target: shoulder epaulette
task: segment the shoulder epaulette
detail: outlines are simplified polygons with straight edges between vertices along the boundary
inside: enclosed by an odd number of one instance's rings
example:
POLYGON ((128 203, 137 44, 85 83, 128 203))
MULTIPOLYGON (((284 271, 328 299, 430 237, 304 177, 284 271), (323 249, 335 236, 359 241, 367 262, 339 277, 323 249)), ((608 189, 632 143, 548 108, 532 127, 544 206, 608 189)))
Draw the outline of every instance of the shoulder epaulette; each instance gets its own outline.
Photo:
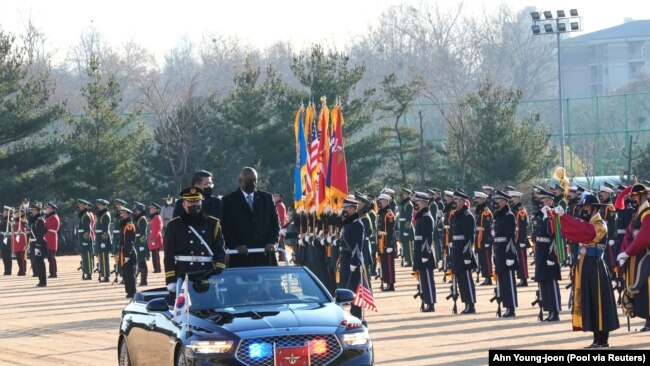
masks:
POLYGON ((207 216, 207 217, 214 220, 218 222, 220 222, 220 219, 214 216, 208 215, 207 216))
POLYGON ((180 218, 180 216, 176 216, 169 220, 170 223, 180 218))

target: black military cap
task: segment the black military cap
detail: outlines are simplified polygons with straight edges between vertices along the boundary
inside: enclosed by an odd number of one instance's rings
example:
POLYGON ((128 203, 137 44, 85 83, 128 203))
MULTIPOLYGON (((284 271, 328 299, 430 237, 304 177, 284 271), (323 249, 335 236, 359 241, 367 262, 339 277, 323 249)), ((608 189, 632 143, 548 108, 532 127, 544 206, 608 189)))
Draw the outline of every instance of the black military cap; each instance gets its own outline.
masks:
POLYGON ((145 210, 145 205, 142 203, 136 201, 134 204, 133 209, 136 210, 140 210, 138 211, 144 212, 145 210))
POLYGON ((413 191, 407 188, 402 188, 401 191, 402 189, 401 193, 406 193, 410 195, 414 193, 413 191))
POLYGON ((578 205, 582 206, 587 205, 596 206, 600 206, 602 205, 599 200, 597 196, 592 194, 587 194, 582 197, 582 198, 578 205))
POLYGON ((511 196, 504 192, 500 190, 497 190, 495 194, 493 195, 493 199, 499 199, 510 200, 511 198, 511 196))
POLYGON ((161 208, 162 207, 158 204, 154 202, 151 202, 149 206, 149 208, 153 208, 152 207, 157 209, 160 210, 161 208))
POLYGON ((417 201, 429 201, 429 195, 425 192, 421 192, 418 191, 414 192, 414 200, 417 201))
POLYGON ((540 198, 547 198, 554 199, 555 197, 555 195, 553 193, 546 190, 542 188, 539 188, 537 192, 537 197, 540 198))
POLYGON ((611 183, 609 181, 605 181, 603 184, 603 186, 608 187, 606 188, 614 189, 615 186, 611 183))
POLYGON ((632 188, 630 195, 648 194, 648 190, 647 187, 642 184, 638 184, 637 182, 632 188))
POLYGON ((106 206, 110 205, 109 204, 109 202, 107 200, 99 198, 101 199, 95 199, 96 204, 106 206))
POLYGON ((114 199, 114 203, 116 204, 120 204, 122 206, 126 206, 127 204, 128 203, 124 200, 120 199, 114 199))
POLYGON ((343 201, 342 207, 348 207, 352 206, 356 207, 357 206, 359 202, 357 200, 350 198, 345 198, 343 201))
POLYGON ((45 207, 49 207, 56 211, 58 208, 56 204, 52 201, 47 202, 44 206, 45 207))
POLYGON ((580 193, 585 192, 586 190, 585 188, 578 184, 576 186, 576 191, 580 193))
POLYGON ((188 187, 181 191, 179 195, 180 195, 180 198, 186 201, 190 202, 194 202, 202 200, 204 197, 203 191, 201 188, 195 187, 188 187))
POLYGON ((367 205, 369 205, 372 203, 370 199, 364 195, 358 192, 355 192, 354 196, 356 200, 367 205))
POLYGON ((31 203, 29 208, 31 209, 38 210, 40 211, 42 208, 42 204, 39 202, 36 201, 31 203))
POLYGON ((84 199, 77 199, 77 204, 82 204, 86 205, 89 204, 89 201, 88 201, 84 199))
POLYGON ((453 199, 465 199, 469 200, 469 196, 465 193, 457 190, 453 192, 453 199))
POLYGON ((621 191, 626 189, 627 187, 619 183, 616 187, 617 189, 621 191))

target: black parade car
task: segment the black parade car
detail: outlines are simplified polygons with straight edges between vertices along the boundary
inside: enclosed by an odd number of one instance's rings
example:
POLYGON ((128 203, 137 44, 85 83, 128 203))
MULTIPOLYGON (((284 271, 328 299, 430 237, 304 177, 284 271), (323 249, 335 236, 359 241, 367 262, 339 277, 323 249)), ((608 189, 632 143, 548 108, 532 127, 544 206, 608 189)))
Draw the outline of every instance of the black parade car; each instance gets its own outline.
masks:
POLYGON ((212 365, 291 366, 308 365, 312 366, 341 365, 354 366, 373 365, 373 346, 368 330, 359 319, 349 314, 349 304, 354 300, 354 292, 338 288, 333 298, 319 280, 307 268, 294 266, 271 267, 229 268, 220 274, 191 279, 179 279, 176 294, 171 294, 164 288, 138 292, 123 311, 117 345, 119 366, 163 365, 186 366, 212 365))

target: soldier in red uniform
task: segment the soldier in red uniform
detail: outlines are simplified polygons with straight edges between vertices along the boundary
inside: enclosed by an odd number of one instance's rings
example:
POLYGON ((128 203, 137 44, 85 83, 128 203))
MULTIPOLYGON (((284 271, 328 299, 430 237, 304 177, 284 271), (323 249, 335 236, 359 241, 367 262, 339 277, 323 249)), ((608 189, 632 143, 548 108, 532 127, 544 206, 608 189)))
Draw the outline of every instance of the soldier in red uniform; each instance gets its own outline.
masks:
POLYGON ((58 248, 58 233, 60 226, 60 220, 57 214, 57 206, 52 202, 47 202, 44 208, 45 214, 45 223, 46 227, 45 240, 47 244, 48 254, 49 278, 57 278, 57 271, 56 252, 58 248))
POLYGON ((17 274, 19 276, 26 276, 26 256, 25 251, 27 244, 27 237, 25 225, 25 218, 23 212, 17 210, 14 214, 12 229, 12 251, 15 255, 19 270, 17 274))
POLYGON ((163 249, 163 238, 162 234, 163 226, 163 221, 160 212, 161 206, 156 203, 150 203, 149 210, 150 217, 149 226, 148 247, 151 253, 153 269, 153 273, 161 273, 160 256, 160 250, 163 249))

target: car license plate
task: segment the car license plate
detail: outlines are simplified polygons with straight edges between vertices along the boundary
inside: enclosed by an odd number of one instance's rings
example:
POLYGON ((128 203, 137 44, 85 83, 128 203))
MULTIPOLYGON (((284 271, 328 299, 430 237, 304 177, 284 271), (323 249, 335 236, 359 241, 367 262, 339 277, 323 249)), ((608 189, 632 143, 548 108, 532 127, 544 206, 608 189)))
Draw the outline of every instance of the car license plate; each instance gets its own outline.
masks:
POLYGON ((275 348, 275 366, 309 366, 310 364, 309 346, 304 346, 302 347, 291 347, 275 348))

